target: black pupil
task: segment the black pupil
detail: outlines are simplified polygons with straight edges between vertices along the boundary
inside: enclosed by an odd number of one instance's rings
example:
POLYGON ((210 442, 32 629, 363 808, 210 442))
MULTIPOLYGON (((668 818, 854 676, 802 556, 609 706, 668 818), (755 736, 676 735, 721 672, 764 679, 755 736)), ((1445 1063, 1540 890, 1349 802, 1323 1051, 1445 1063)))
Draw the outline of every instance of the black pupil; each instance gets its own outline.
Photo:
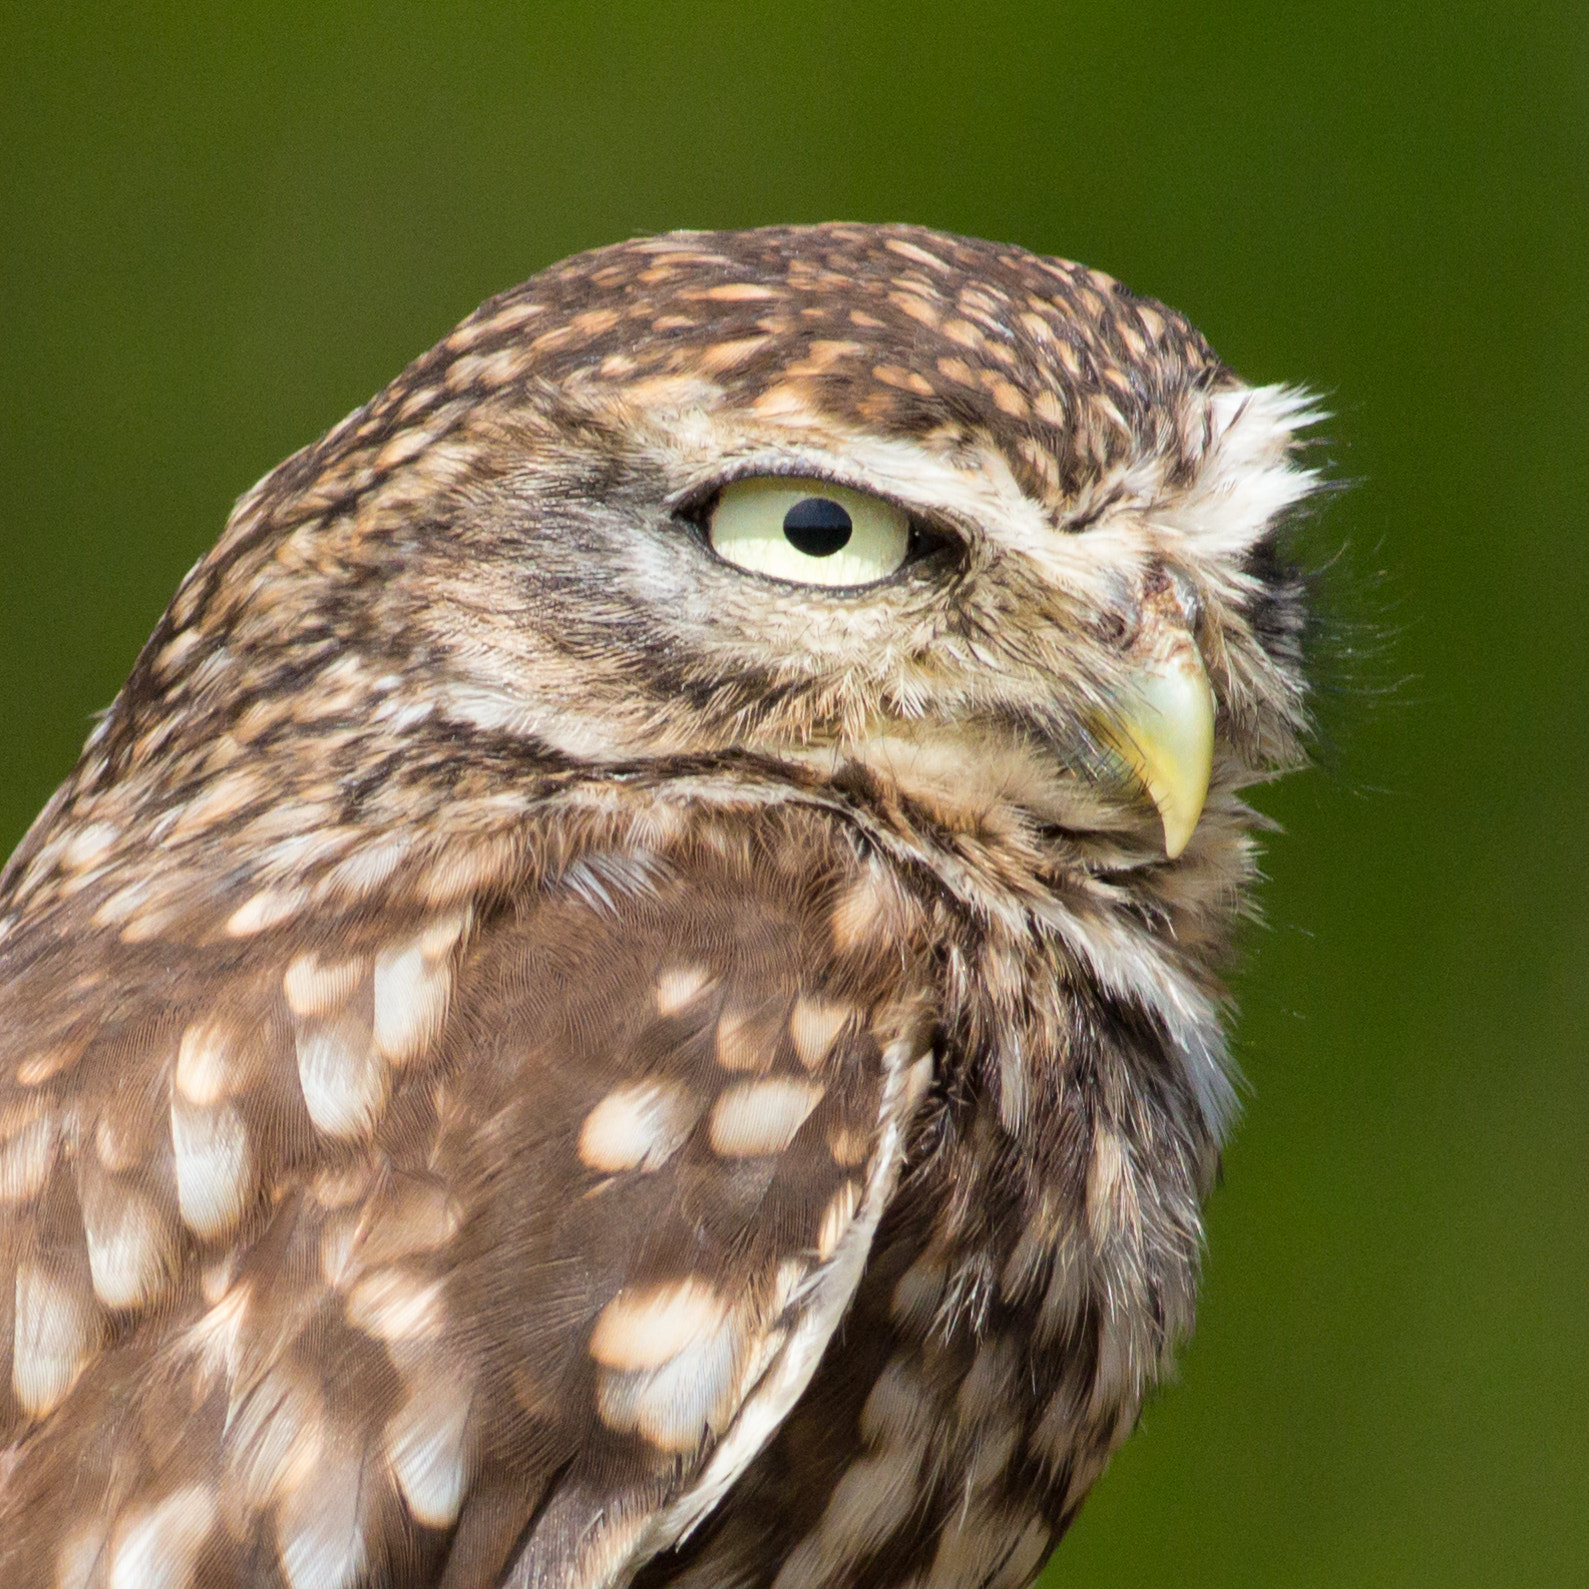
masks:
POLYGON ((827 498, 809 497, 798 502, 786 512, 783 522, 783 529, 787 540, 799 551, 812 557, 828 557, 840 551, 851 539, 853 524, 849 513, 839 502, 827 498))

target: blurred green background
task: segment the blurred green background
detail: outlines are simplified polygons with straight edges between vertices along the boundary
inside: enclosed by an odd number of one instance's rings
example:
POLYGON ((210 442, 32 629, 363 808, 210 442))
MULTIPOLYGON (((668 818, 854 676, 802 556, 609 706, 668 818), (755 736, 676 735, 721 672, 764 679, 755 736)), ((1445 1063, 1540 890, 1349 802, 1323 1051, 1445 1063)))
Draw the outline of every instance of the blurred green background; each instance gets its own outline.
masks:
POLYGON ((1262 797, 1289 830, 1270 847, 1267 930, 1253 934, 1241 991, 1250 1106, 1211 1210, 1211 1253, 1199 1334, 1050 1568, 1048 1586, 1547 1585, 1589 1583, 1589 1076, 1585 1075, 1589 603, 1589 13, 1561 0, 1524 6, 1348 0, 1325 6, 786 4, 464 7, 321 4, 5 7, 0 34, 0 838, 7 851, 60 778, 180 577, 254 478, 361 401, 484 297, 569 252, 647 230, 833 218, 910 219, 1087 260, 1186 310, 1249 378, 1304 380, 1329 395, 1334 467, 1357 482, 1319 531, 1319 554, 1349 542, 1359 578, 1345 608, 1381 637, 1327 706, 1328 765, 1262 797))

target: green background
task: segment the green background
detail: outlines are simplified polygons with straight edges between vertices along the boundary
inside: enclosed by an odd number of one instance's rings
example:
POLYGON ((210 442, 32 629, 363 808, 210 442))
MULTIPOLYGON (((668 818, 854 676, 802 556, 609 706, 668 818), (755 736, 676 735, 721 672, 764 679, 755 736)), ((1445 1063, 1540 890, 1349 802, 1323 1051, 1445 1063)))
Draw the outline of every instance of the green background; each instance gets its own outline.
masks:
POLYGON ((1335 470, 1356 483, 1316 532, 1319 557, 1349 544, 1325 765, 1262 798, 1284 824, 1241 986, 1250 1105, 1211 1209, 1211 1256, 1198 1337, 1057 1556, 1048 1585, 1550 1585, 1589 1582, 1589 1122, 1586 865, 1589 429, 1589 20, 1580 5, 1351 0, 1327 6, 735 4, 466 8, 385 4, 5 8, 0 46, 0 842, 8 849, 66 770, 185 568, 216 536, 232 499, 266 469, 360 402, 485 296, 571 251, 652 229, 843 218, 914 220, 1085 259, 1186 310, 1249 378, 1304 380, 1328 394, 1335 470))

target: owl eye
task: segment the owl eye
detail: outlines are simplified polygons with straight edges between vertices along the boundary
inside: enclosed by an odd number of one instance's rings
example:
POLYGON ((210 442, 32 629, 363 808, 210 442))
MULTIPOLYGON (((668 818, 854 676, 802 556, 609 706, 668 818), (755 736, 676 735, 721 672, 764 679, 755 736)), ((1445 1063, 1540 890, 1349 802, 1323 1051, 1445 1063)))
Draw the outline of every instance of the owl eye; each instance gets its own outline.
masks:
POLYGON ((815 479, 774 477, 733 481, 722 489, 706 520, 711 546, 723 560, 740 567, 786 581, 835 587, 866 585, 887 577, 905 563, 911 544, 910 518, 896 506, 860 492, 815 479))

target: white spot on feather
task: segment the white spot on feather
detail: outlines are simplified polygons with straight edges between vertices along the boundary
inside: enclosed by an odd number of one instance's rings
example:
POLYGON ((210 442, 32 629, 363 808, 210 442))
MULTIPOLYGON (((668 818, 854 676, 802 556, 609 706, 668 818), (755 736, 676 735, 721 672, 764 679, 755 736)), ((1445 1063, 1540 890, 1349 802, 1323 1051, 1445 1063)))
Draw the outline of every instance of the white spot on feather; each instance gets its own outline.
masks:
POLYGON ((765 1022, 756 1020, 739 1011, 725 1009, 719 1017, 716 1033, 715 1056, 718 1064, 728 1070, 746 1072, 764 1072, 771 1067, 775 1054, 774 1048, 775 1030, 769 1030, 765 1022))
POLYGON ((112 824, 104 822, 92 822, 77 830, 62 852, 61 863, 64 869, 73 873, 82 871, 94 865, 108 854, 119 839, 119 830, 112 824))
POLYGON ((427 1281, 400 1270, 382 1270, 366 1276, 354 1286, 347 1299, 347 1318, 353 1326, 386 1342, 434 1338, 441 1334, 444 1323, 443 1283, 438 1280, 427 1281))
POLYGON ((217 1511, 216 1496, 208 1486, 192 1485, 176 1490, 152 1506, 133 1512, 119 1523, 113 1545, 109 1580, 111 1589, 187 1589, 192 1584, 198 1556, 215 1523, 217 1511))
POLYGON ((807 1070, 816 1070, 827 1057, 834 1041, 856 1012, 848 1005, 822 1002, 802 997, 796 1001, 789 1020, 790 1032, 798 1059, 807 1070))
POLYGON ((597 1320, 590 1342, 590 1355, 605 1367, 628 1371, 658 1368, 703 1339, 709 1338, 721 1327, 727 1308, 715 1290, 702 1281, 692 1278, 648 1287, 625 1287, 608 1303, 597 1320))
POLYGON ((320 1240, 320 1264, 322 1274, 328 1284, 339 1288, 351 1278, 354 1271, 350 1262, 355 1244, 361 1233, 361 1221, 357 1212, 342 1211, 331 1214, 323 1224, 320 1240))
POLYGON ((106 1523, 96 1516, 71 1527, 57 1550, 54 1589, 88 1589, 103 1557, 106 1541, 106 1523))
POLYGON ((653 1172, 664 1164, 686 1139, 699 1113, 699 1106, 682 1087, 658 1083, 640 1083, 613 1091, 586 1116, 577 1146, 580 1158, 590 1168, 607 1173, 636 1169, 653 1172))
POLYGON ((236 909, 228 919, 224 929, 228 936, 236 938, 251 936, 292 919, 308 902, 307 893, 299 889, 265 889, 256 894, 236 909))
POLYGON ((726 1089, 714 1105, 708 1126, 713 1150, 726 1157, 747 1157, 779 1152, 786 1148, 822 1097, 824 1089, 816 1084, 784 1078, 772 1078, 761 1081, 739 1084, 726 1089))
POLYGON ((12 1386, 23 1409, 34 1417, 43 1417, 65 1398, 83 1367, 98 1330, 93 1302, 62 1278, 35 1262, 18 1266, 15 1282, 15 1332, 12 1347, 12 1386))
POLYGON ((1129 1230, 1134 1230, 1139 1222, 1139 1206, 1127 1149, 1119 1134, 1100 1126, 1096 1131, 1086 1185, 1086 1204, 1089 1227, 1095 1242, 1101 1245, 1129 1230))
POLYGON ((216 1239, 235 1227, 254 1189, 254 1165, 244 1122, 234 1106, 228 1103, 211 1109, 194 1106, 174 1094, 171 1107, 171 1128, 179 1207, 184 1221, 201 1239, 216 1239))
POLYGON ((452 979, 446 965, 427 955, 419 940, 384 951, 376 960, 374 975, 374 1042, 381 1055, 399 1065, 421 1054, 439 1035, 445 1018, 452 979))
POLYGON ((470 914, 466 911, 458 911, 434 918, 420 933, 418 942, 423 954, 429 960, 441 960, 450 954, 467 928, 470 914))
POLYGON ((830 1125, 827 1142, 829 1151, 836 1163, 845 1168, 852 1168, 863 1164, 869 1155, 873 1139, 868 1132, 841 1120, 830 1125))
POLYGON ((281 1569, 292 1589, 346 1589, 360 1577, 365 1565, 364 1537, 359 1518, 360 1503, 367 1493, 368 1480, 361 1457, 347 1454, 323 1459, 313 1482, 290 1491, 277 1515, 277 1538, 281 1569))
POLYGON ((825 1262, 831 1258, 848 1230, 860 1203, 861 1191, 859 1183, 847 1180, 827 1205, 820 1223, 817 1246, 819 1260, 825 1262))
POLYGON ((94 1128, 94 1152, 101 1166, 115 1175, 139 1166, 152 1144, 150 1139, 155 1128, 153 1123, 140 1119, 134 1121, 125 1113, 107 1113, 101 1114, 94 1128))
POLYGON ((212 1307, 220 1303, 230 1290, 236 1274, 238 1251, 234 1248, 213 1262, 202 1265, 200 1272, 200 1289, 205 1302, 212 1307))
POLYGON ((665 1017, 676 1015, 711 986, 712 979, 704 967, 692 964, 666 969, 658 976, 655 987, 655 1002, 659 1014, 665 1017))
POLYGON ((171 1231, 166 1218, 141 1192, 95 1180, 83 1197, 84 1227, 93 1288, 102 1303, 111 1308, 131 1308, 145 1305, 160 1289, 171 1259, 171 1231))
POLYGON ((436 1528, 450 1527, 459 1514, 469 1478, 465 1437, 471 1402, 471 1388, 454 1382, 422 1385, 387 1425, 384 1434, 385 1454, 412 1516, 423 1525, 436 1528))
POLYGON ((183 1333, 184 1344, 212 1374, 223 1370, 234 1379, 239 1364, 242 1327, 251 1312, 252 1288, 245 1282, 229 1290, 183 1333))
POLYGON ((56 1132, 54 1116, 41 1114, 25 1123, 0 1145, 0 1203, 18 1203, 32 1199, 41 1191, 53 1162, 56 1132))
POLYGON ((174 1078, 176 1087, 185 1099, 192 1104, 206 1106, 218 1103, 234 1091, 238 1081, 236 1051, 238 1044, 237 1034, 224 1022, 202 1020, 191 1023, 184 1031, 179 1046, 174 1078))
POLYGON ((261 1510, 273 1504, 282 1494, 316 1482, 318 1463, 325 1444, 325 1409, 318 1390, 289 1370, 278 1366, 259 1380, 231 1410, 226 1435, 228 1482, 246 1510, 261 1510))
POLYGON ((731 1419, 738 1400, 736 1368, 738 1333, 727 1322, 697 1337, 660 1367, 631 1373, 601 1372, 597 1395, 599 1415, 609 1428, 635 1433, 662 1450, 683 1454, 698 1448, 707 1432, 720 1432, 731 1419))
POLYGON ((363 898, 379 889, 390 880, 409 853, 411 841, 406 835, 398 834, 381 840, 366 843, 335 865, 320 885, 323 894, 328 889, 355 899, 363 898))
POLYGON ((18 1082, 25 1086, 37 1086, 72 1066, 81 1055, 84 1045, 80 1042, 54 1045, 33 1055, 17 1067, 16 1075, 18 1082))
POLYGON ((834 904, 830 920, 835 945, 843 952, 885 938, 892 926, 897 902, 889 883, 878 868, 869 866, 834 904))
POLYGON ((362 1137, 372 1130, 388 1099, 389 1073, 385 1060, 373 1048, 370 1031, 356 1015, 348 1012, 335 1018, 299 1022, 296 1039, 299 1078, 306 1106, 316 1127, 327 1135, 345 1139, 362 1137))
POLYGON ((289 964, 283 978, 283 989, 289 1007, 295 1015, 305 1017, 329 1015, 343 1008, 352 997, 367 968, 363 958, 331 960, 311 951, 296 956, 289 964))

